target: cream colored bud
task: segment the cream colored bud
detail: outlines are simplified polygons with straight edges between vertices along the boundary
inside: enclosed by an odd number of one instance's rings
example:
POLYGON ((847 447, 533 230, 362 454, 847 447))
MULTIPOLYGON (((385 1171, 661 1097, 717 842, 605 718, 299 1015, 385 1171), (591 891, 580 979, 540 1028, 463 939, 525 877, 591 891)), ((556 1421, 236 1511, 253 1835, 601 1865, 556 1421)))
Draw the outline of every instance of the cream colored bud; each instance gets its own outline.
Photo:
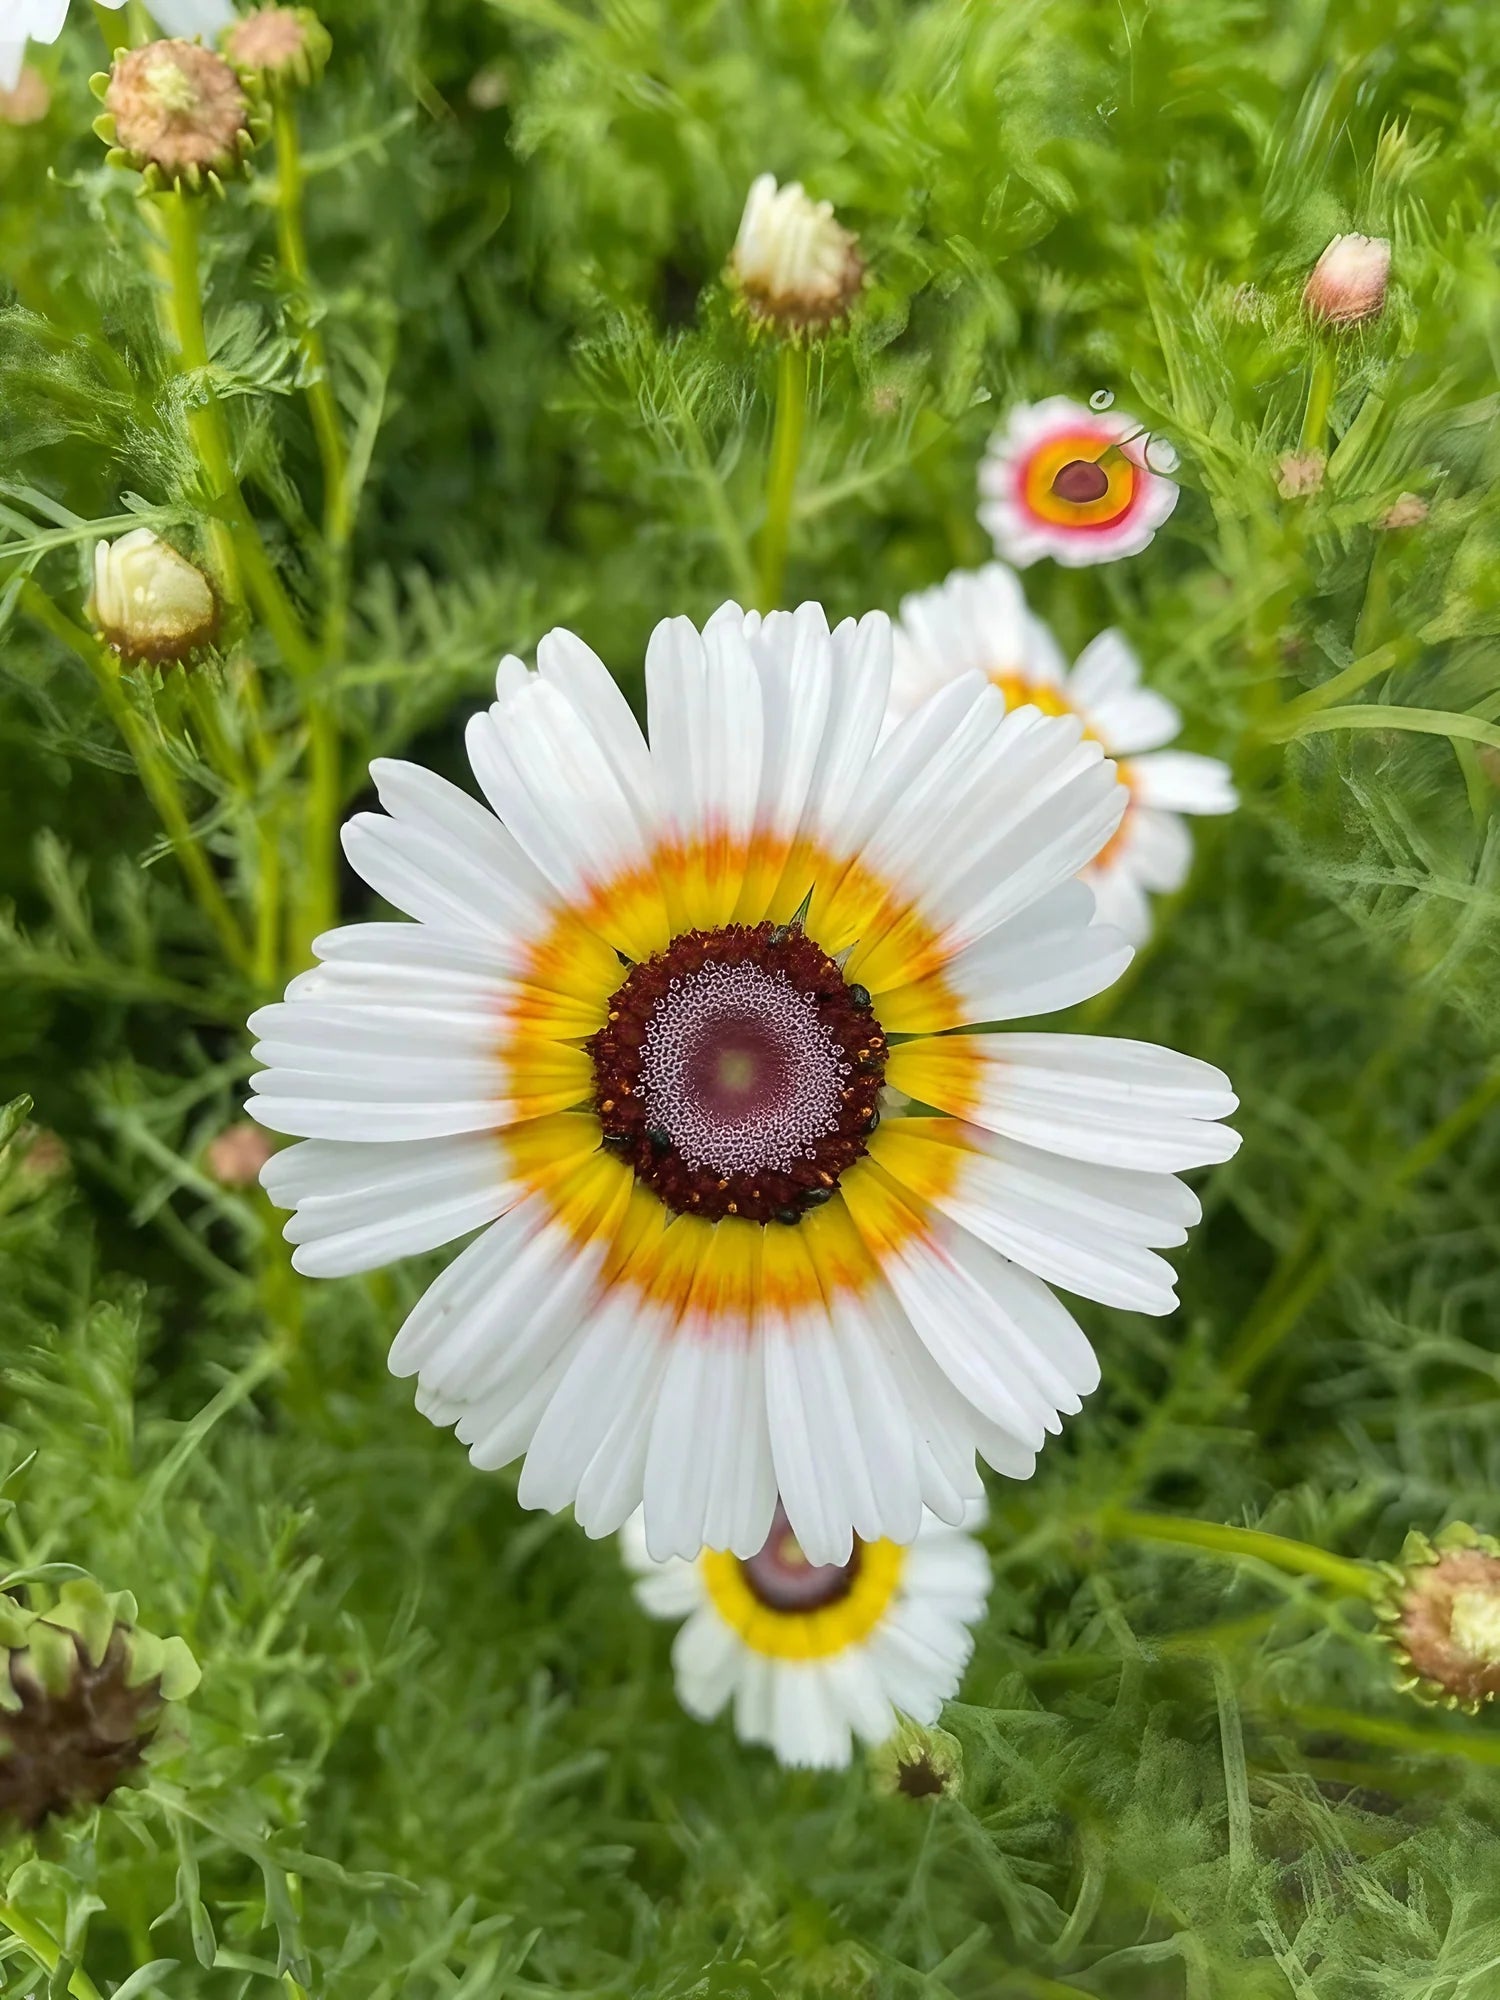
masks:
POLYGON ((203 573, 151 530, 139 527, 112 543, 101 541, 95 548, 94 587, 88 613, 102 636, 125 660, 170 663, 182 660, 213 637, 218 621, 218 608, 212 588, 203 573))
POLYGON ((795 333, 825 329, 845 316, 863 281, 864 272, 855 237, 837 221, 831 203, 810 198, 798 182, 779 188, 773 176, 765 173, 752 184, 730 261, 730 275, 751 315, 795 333))
POLYGON ((1308 281, 1304 293, 1304 304, 1315 319, 1332 326, 1347 326, 1378 316, 1384 307, 1391 267, 1391 245, 1387 239, 1350 234, 1335 237, 1323 252, 1308 281))

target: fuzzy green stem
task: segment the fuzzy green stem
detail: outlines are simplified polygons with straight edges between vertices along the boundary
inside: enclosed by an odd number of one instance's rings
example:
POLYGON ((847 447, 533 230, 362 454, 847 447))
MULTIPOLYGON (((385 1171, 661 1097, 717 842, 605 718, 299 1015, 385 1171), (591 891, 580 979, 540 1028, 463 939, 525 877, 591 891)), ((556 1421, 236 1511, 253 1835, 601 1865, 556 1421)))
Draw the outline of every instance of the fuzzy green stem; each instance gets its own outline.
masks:
POLYGON ((1295 732, 1298 736, 1344 729, 1370 729, 1419 733, 1475 743, 1500 750, 1500 725, 1463 713, 1372 703, 1363 705, 1332 707, 1305 718, 1295 732))
POLYGON ((1323 342, 1312 368, 1299 445, 1302 453, 1323 452, 1326 444, 1329 417, 1337 384, 1337 351, 1333 342, 1323 342))
POLYGON ((804 434, 808 385, 808 356, 805 348, 787 341, 782 347, 779 356, 775 418, 767 474, 766 506, 760 544, 759 606, 765 612, 779 607, 783 586, 796 481, 804 434))
POLYGON ((317 660, 266 553, 244 499, 233 465, 224 414, 206 381, 209 360, 200 286, 198 209, 194 197, 175 192, 160 198, 160 212, 166 244, 171 320, 183 368, 204 378, 189 419, 192 438, 214 491, 215 503, 227 533, 235 567, 288 666, 301 676, 313 672, 317 660))
POLYGON ((128 748, 176 857, 204 913, 212 925, 231 963, 243 972, 250 969, 249 951, 237 917, 194 834, 170 764, 160 754, 122 689, 116 657, 65 616, 39 586, 29 579, 22 587, 20 603, 26 614, 81 659, 92 673, 111 716, 128 748))
POLYGON ((1370 681, 1403 665, 1410 656, 1410 647, 1399 641, 1393 641, 1356 660, 1325 682, 1288 702, 1262 725, 1258 733, 1270 741, 1286 741, 1300 733, 1309 719, 1364 688, 1370 681))
POLYGON ((1345 1736, 1395 1751, 1424 1756, 1458 1756, 1483 1766, 1500 1767, 1500 1741, 1488 1736, 1432 1728, 1354 1713, 1341 1708, 1307 1705, 1287 1705, 1281 1712, 1304 1730, 1345 1736))
POLYGON ((1379 1573, 1370 1565, 1344 1558, 1303 1542, 1264 1531, 1187 1518, 1111 1507, 1097 1518, 1101 1531, 1112 1538, 1173 1544, 1232 1561, 1255 1560, 1289 1572, 1311 1576, 1352 1597, 1370 1598, 1380 1587, 1379 1573))
MULTIPOLYGON (((62 1960, 62 1949, 48 1931, 7 1902, 0 1899, 0 1921, 33 1956, 47 1973, 53 1974, 62 1960)), ((99 1989, 85 1971, 79 1966, 70 1975, 66 1990, 77 2000, 102 2000, 99 1989)))

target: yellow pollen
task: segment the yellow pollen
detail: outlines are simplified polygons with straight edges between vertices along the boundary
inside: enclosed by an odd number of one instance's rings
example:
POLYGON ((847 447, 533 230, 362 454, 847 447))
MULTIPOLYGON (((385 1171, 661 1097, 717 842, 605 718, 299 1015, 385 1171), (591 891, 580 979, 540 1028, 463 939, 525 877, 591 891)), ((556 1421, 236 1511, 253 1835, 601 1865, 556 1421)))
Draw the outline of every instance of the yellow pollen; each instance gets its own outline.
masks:
POLYGON ((1478 1586, 1457 1590, 1452 1599, 1450 1633, 1452 1644, 1459 1653, 1469 1660, 1500 1664, 1500 1590, 1490 1587, 1478 1586))
POLYGON ((1057 687, 1049 683, 1034 681, 1015 671, 994 670, 988 678, 1004 694, 1007 711, 1030 704, 1049 716, 1062 716, 1076 713, 1071 704, 1057 687))
POLYGON ((721 1057, 719 1065, 720 1080, 725 1088, 741 1091, 751 1089, 756 1078, 752 1058, 742 1052, 731 1052, 721 1057))

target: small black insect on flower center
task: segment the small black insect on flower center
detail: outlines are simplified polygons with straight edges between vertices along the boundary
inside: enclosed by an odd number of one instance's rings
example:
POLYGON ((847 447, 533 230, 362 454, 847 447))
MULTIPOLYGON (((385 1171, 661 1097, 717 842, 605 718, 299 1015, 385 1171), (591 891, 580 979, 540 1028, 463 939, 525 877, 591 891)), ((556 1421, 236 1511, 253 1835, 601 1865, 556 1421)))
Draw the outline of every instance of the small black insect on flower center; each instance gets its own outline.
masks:
POLYGON ((762 1223, 794 1223, 830 1198, 842 1173, 861 1155, 875 1126, 888 1049, 867 989, 846 981, 838 965, 796 924, 763 924, 684 932, 664 951, 632 967, 609 1003, 607 1022, 589 1041, 603 1140, 672 1210, 716 1219, 731 1214, 762 1223))

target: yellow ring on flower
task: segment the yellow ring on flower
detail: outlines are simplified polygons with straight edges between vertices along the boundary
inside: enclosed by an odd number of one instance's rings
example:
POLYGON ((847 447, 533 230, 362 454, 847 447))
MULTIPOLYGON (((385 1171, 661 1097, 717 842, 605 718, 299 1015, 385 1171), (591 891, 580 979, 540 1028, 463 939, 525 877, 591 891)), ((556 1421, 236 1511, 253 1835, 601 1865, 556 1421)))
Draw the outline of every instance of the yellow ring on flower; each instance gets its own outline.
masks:
POLYGON ((1114 441, 1096 432, 1082 431, 1051 437, 1038 445, 1025 465, 1021 492, 1026 506, 1041 520, 1060 526, 1109 526, 1124 517, 1135 503, 1142 471, 1114 441), (1054 479, 1065 466, 1080 460, 1097 466, 1108 482, 1106 493, 1094 501, 1069 501, 1052 490, 1054 479))
POLYGON ((861 1544, 859 1562, 849 1592, 836 1602, 808 1611, 777 1611, 764 1604, 748 1586, 740 1560, 727 1552, 706 1551, 699 1559, 708 1597, 725 1623, 754 1653, 785 1661, 829 1658, 863 1642, 883 1622, 899 1584, 907 1552, 893 1542, 883 1540, 861 1544))

